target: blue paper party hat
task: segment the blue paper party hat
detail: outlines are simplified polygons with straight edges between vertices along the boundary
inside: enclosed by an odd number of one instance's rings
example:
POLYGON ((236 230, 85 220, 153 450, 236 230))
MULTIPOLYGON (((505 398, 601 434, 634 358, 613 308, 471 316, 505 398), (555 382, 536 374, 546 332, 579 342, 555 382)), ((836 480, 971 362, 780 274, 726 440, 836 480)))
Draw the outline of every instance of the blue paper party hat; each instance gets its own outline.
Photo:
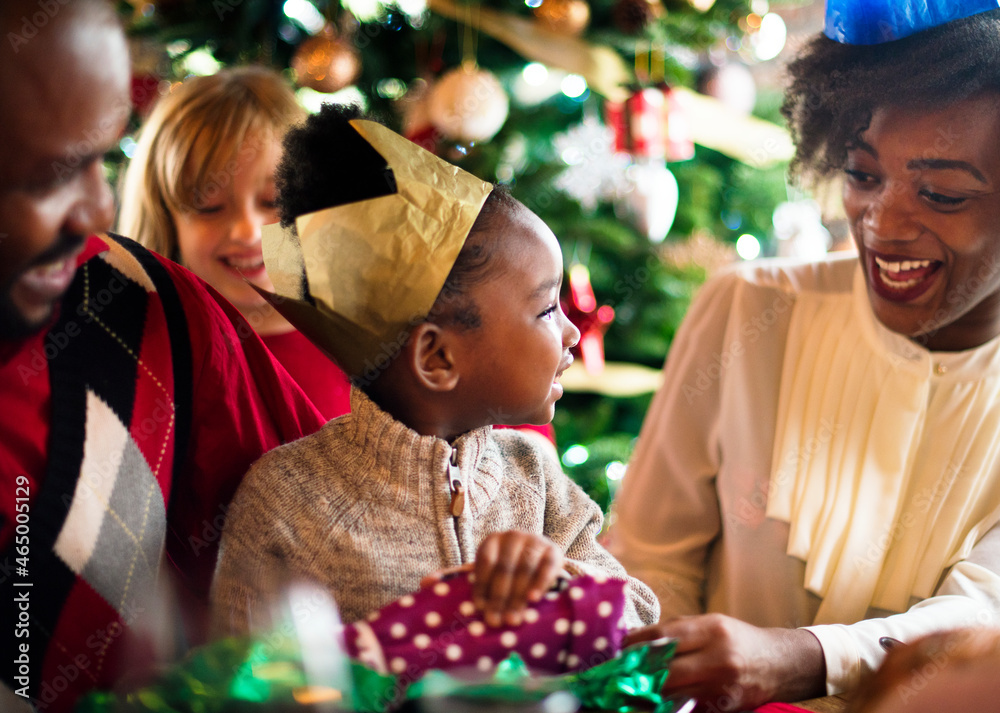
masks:
POLYGON ((892 41, 959 19, 1000 7, 1000 0, 827 0, 824 34, 840 43, 868 45, 892 41))

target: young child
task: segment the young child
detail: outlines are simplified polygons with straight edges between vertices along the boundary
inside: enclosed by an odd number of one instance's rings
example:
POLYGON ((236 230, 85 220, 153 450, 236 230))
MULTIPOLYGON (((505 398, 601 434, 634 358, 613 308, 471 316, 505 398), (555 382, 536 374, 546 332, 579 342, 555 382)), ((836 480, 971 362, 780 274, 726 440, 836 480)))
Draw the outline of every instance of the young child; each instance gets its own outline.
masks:
POLYGON ((543 222, 519 202, 375 123, 353 118, 357 113, 329 105, 287 136, 278 178, 281 223, 296 229, 265 236, 265 258, 278 292, 273 303, 352 376, 351 414, 334 420, 315 435, 277 449, 261 458, 246 477, 228 514, 213 592, 216 629, 239 632, 266 618, 268 578, 309 578, 329 588, 346 622, 360 618, 431 581, 445 568, 473 567, 475 578, 474 600, 488 624, 517 626, 528 602, 539 601, 564 567, 571 573, 605 573, 628 581, 625 620, 629 627, 656 621, 659 610, 653 592, 626 572, 595 540, 602 523, 601 511, 535 441, 516 431, 492 429, 492 424, 549 423, 563 390, 557 379, 573 360, 568 351, 580 337, 559 306, 563 267, 559 243, 543 222))
POLYGON ((274 176, 285 130, 306 117, 284 79, 271 69, 249 66, 222 70, 215 75, 190 78, 159 101, 142 128, 137 148, 124 177, 118 230, 149 248, 189 268, 235 305, 294 379, 300 384, 327 419, 349 411, 349 384, 343 372, 256 293, 247 281, 266 290, 274 289, 264 268, 261 247, 261 226, 278 221, 274 176))

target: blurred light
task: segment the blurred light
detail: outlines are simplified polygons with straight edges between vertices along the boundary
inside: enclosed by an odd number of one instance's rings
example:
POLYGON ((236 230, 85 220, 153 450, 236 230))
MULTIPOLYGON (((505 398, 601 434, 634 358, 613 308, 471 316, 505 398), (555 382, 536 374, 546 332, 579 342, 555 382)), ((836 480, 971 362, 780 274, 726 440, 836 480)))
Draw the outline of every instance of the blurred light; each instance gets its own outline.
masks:
POLYGON ((514 180, 515 174, 513 166, 504 162, 503 164, 498 165, 496 172, 497 179, 499 183, 509 184, 514 180))
POLYGON ((736 243, 736 250, 739 256, 745 260, 752 260, 759 256, 761 249, 760 243, 756 237, 748 233, 740 236, 736 243))
POLYGON ((560 86, 563 93, 570 98, 577 98, 584 94, 588 89, 586 81, 582 76, 575 74, 568 74, 562 81, 560 86))
POLYGON ((317 113, 322 105, 326 103, 345 105, 350 104, 357 104, 363 111, 367 111, 368 102, 365 96, 357 87, 351 86, 334 93, 321 93, 306 87, 302 87, 295 91, 296 98, 301 106, 311 113, 317 113))
POLYGON ((378 20, 382 11, 382 4, 377 0, 344 0, 342 6, 351 12, 356 19, 360 22, 373 22, 378 20))
POLYGON ((534 87, 542 86, 546 81, 548 77, 548 70, 544 64, 533 62, 526 65, 522 71, 522 76, 527 84, 534 87))
POLYGON ((291 22, 286 21, 279 24, 277 32, 278 35, 281 39, 290 44, 298 44, 302 39, 303 32, 298 26, 291 22))
POLYGON ((786 24, 779 14, 769 13, 762 17, 760 29, 752 39, 754 56, 761 61, 772 59, 780 53, 785 45, 787 34, 786 24))
POLYGON ((761 16, 755 13, 752 13, 747 16, 746 21, 748 27, 755 29, 759 28, 761 24, 761 16))
POLYGON ((166 51, 171 58, 177 57, 190 49, 190 43, 186 40, 177 40, 166 45, 166 51))
POLYGON ((730 230, 737 230, 742 224, 743 216, 739 211, 731 210, 723 210, 720 215, 720 217, 724 225, 730 230))
POLYGON ((525 0, 525 5, 531 8, 536 8, 541 5, 543 0, 525 0))
POLYGON ((763 16, 769 12, 769 4, 768 0, 752 0, 750 4, 750 8, 753 13, 763 16))
POLYGON ((388 78, 377 81, 376 90, 380 97, 392 100, 396 100, 400 98, 406 93, 407 89, 406 84, 401 80, 397 78, 388 78))
POLYGON ((519 73, 515 76, 511 89, 512 98, 523 106, 532 106, 542 103, 560 92, 560 84, 567 75, 564 71, 549 68, 537 63, 530 63, 519 73), (531 82, 539 82, 535 85, 531 82))
POLYGON ((611 461, 606 467, 605 471, 607 479, 613 481, 620 481, 624 476, 626 472, 626 465, 619 461, 611 461))
POLYGON ((735 52, 740 50, 742 44, 740 38, 733 36, 731 36, 726 39, 726 45, 728 49, 735 52))
POLYGON ((422 24, 422 17, 427 10, 427 4, 426 0, 396 0, 395 5, 410 18, 410 22, 415 28, 422 24))
POLYGON ((126 136, 119 141, 119 146, 125 156, 130 159, 133 157, 137 147, 137 142, 130 136, 126 136))
POLYGON ((583 152, 579 147, 573 146, 569 146, 559 155, 563 162, 570 166, 579 164, 583 159, 583 152))
POLYGON ((323 14, 311 3, 306 0, 286 0, 283 6, 283 12, 289 18, 296 21, 306 30, 311 34, 315 34, 321 31, 326 23, 323 14))
POLYGON ((212 54, 207 48, 200 48, 188 54, 184 57, 181 63, 185 74, 203 76, 212 75, 218 72, 223 66, 212 54))
POLYGON ((586 265, 578 262, 571 266, 569 273, 571 291, 575 291, 580 310, 588 313, 593 311, 596 306, 596 298, 593 293, 589 288, 590 276, 590 272, 586 265))
POLYGON ((582 445, 577 444, 568 448, 563 455, 562 460, 565 466, 575 466, 583 464, 589 459, 590 455, 588 449, 582 445))

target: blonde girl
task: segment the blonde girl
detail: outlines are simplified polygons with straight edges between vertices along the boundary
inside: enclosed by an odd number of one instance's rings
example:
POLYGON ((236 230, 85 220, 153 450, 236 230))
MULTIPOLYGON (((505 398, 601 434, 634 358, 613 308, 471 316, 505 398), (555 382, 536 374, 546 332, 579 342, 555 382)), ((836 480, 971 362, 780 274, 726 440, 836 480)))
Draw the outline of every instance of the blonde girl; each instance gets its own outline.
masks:
POLYGON ((281 154, 281 140, 288 127, 306 117, 283 78, 270 69, 247 66, 223 70, 212 76, 189 78, 160 100, 143 126, 136 151, 123 179, 118 232, 187 267, 226 297, 246 318, 276 356, 329 419, 349 411, 349 388, 346 376, 258 295, 246 281, 271 292, 274 288, 264 268, 261 245, 261 226, 276 221, 274 172, 281 154))

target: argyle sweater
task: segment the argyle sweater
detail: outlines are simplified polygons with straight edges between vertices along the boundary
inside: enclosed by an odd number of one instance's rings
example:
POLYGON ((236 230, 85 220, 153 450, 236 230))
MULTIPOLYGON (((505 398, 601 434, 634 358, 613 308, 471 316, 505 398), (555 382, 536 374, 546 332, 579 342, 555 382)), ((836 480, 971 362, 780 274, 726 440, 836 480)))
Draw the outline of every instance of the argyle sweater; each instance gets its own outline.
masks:
POLYGON ((600 508, 562 472, 555 460, 530 438, 516 431, 481 428, 462 435, 452 444, 433 436, 421 436, 380 409, 358 389, 351 390, 351 414, 333 420, 315 434, 266 454, 248 473, 234 499, 224 531, 212 594, 213 624, 217 633, 245 631, 249 627, 266 626, 269 606, 277 602, 285 583, 298 580, 314 581, 330 591, 345 622, 352 622, 416 589, 423 575, 473 561, 479 544, 490 533, 518 530, 546 536, 563 550, 572 573, 599 573, 628 580, 625 623, 632 627, 657 621, 658 604, 650 588, 627 575, 622 567, 595 539, 603 524, 600 508), (453 453, 467 492, 464 513, 452 517, 449 463, 453 453))
MULTIPOLYGON (((111 687, 121 675, 154 661, 152 627, 181 631, 161 597, 152 596, 158 579, 170 581, 185 613, 197 610, 199 600, 206 597, 224 511, 244 471, 263 451, 316 429, 323 420, 232 307, 184 269, 162 260, 129 240, 112 237, 78 268, 47 335, 63 335, 56 350, 45 352, 49 392, 31 394, 14 403, 29 420, 45 410, 32 410, 25 398, 49 399, 48 417, 29 430, 44 439, 45 472, 22 471, 8 433, 0 433, 5 466, 19 468, 17 474, 3 473, 4 490, 16 483, 28 506, 16 518, 0 517, 3 571, 0 586, 5 608, 15 614, 4 630, 8 657, 0 669, 5 686, 43 711, 68 711, 88 689, 111 687)), ((0 383, 8 407, 15 391, 0 383)))

